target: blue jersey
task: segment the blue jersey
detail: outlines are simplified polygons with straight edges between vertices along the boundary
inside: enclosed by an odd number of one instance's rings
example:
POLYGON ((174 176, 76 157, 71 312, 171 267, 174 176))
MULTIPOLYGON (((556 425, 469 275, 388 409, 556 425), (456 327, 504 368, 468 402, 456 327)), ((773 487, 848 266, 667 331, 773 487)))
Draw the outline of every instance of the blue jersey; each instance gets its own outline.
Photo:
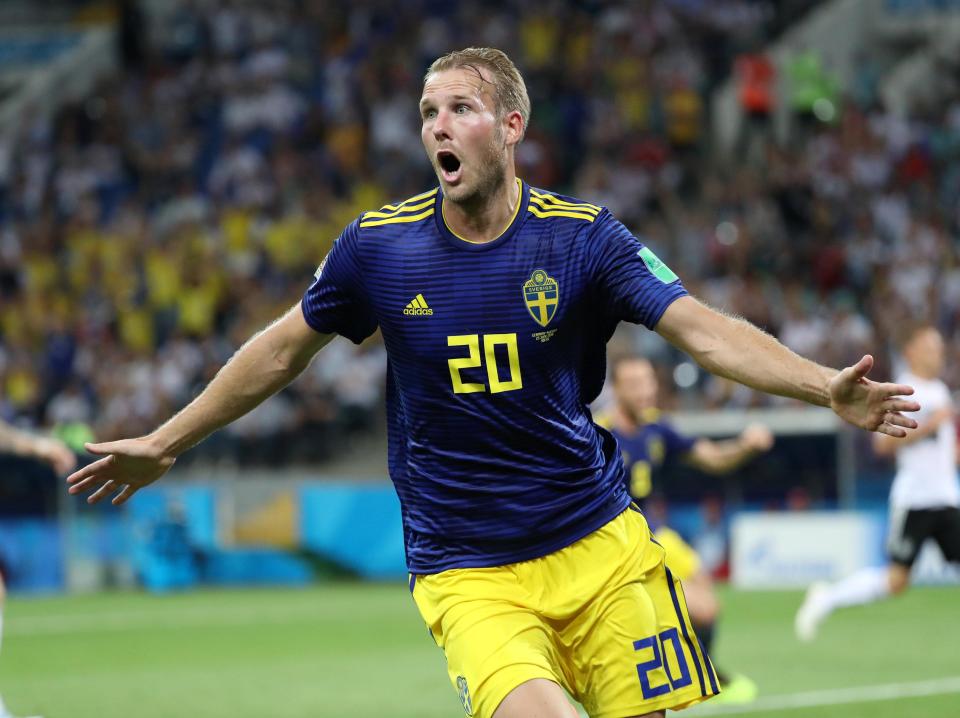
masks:
POLYGON ((675 275, 603 208, 518 184, 522 192, 514 218, 501 236, 487 243, 472 243, 453 234, 444 221, 440 188, 362 215, 344 230, 321 265, 301 304, 306 322, 320 333, 338 333, 358 343, 380 327, 387 351, 388 468, 401 502, 407 562, 412 573, 433 573, 452 568, 496 566, 543 556, 570 544, 607 523, 628 505, 620 456, 612 435, 596 426, 587 407, 600 391, 605 375, 605 346, 620 319, 654 327, 671 301, 687 294, 675 275))
POLYGON ((628 433, 615 428, 610 429, 620 446, 625 467, 625 477, 627 489, 632 498, 642 502, 652 491, 658 470, 665 464, 682 457, 691 450, 697 439, 680 434, 670 423, 663 419, 658 411, 652 410, 643 416, 644 422, 633 431, 628 433))

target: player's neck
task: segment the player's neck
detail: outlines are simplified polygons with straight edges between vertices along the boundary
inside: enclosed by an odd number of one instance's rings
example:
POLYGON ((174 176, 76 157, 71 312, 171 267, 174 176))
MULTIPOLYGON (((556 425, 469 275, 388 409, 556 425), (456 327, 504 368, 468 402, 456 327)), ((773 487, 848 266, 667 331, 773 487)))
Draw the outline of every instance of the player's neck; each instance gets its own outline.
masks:
POLYGON ((615 405, 612 412, 613 426, 626 435, 635 431, 640 427, 640 422, 634 418, 631 414, 619 405, 615 405))
POLYGON ((456 235, 470 242, 483 243, 494 240, 506 231, 516 214, 522 193, 514 172, 508 171, 502 183, 490 194, 465 203, 455 203, 444 197, 442 205, 443 218, 448 228, 456 235))

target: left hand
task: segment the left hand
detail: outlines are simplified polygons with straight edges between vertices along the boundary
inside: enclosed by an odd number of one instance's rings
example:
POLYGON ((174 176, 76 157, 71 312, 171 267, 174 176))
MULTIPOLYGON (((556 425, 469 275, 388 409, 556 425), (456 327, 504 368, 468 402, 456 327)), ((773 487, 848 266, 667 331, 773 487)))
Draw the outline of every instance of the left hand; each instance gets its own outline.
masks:
POLYGON ((159 480, 172 466, 176 460, 175 456, 165 453, 151 435, 137 438, 98 443, 85 443, 85 448, 89 453, 103 457, 87 465, 66 478, 70 494, 92 491, 86 501, 94 505, 114 492, 111 504, 118 506, 124 503, 140 489, 159 480))
POLYGON ((915 393, 911 386, 888 383, 878 383, 866 378, 866 374, 873 368, 873 356, 865 355, 855 365, 845 368, 829 381, 830 406, 836 414, 846 421, 861 428, 899 438, 907 435, 906 429, 917 428, 917 421, 900 413, 917 411, 920 407, 917 402, 901 398, 915 393))

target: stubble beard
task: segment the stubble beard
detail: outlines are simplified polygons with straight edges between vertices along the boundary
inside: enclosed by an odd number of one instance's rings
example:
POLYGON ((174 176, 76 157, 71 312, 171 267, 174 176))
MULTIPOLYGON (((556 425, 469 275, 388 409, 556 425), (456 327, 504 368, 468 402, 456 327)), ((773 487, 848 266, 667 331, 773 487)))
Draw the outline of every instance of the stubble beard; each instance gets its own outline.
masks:
POLYGON ((445 199, 459 206, 467 212, 476 211, 483 208, 500 191, 506 180, 506 148, 501 130, 499 127, 483 153, 478 159, 476 166, 480 174, 472 186, 459 186, 444 192, 445 199))

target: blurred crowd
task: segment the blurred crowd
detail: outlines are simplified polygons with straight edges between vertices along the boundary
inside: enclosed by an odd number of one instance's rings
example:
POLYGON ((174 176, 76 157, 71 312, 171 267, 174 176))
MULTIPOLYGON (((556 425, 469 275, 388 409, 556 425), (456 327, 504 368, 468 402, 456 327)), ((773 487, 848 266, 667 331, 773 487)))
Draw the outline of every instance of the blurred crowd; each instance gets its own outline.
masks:
MULTIPOLYGON (((692 292, 712 304, 737 313, 778 336, 789 348, 827 365, 844 367, 868 352, 876 354, 881 376, 900 371, 897 348, 903 330, 916 321, 934 322, 948 337, 950 358, 960 357, 960 266, 957 262, 960 216, 960 100, 959 96, 925 117, 902 119, 875 107, 860 107, 848 101, 837 123, 819 127, 801 141, 783 147, 768 142, 762 162, 700 169, 697 189, 688 195, 660 185, 655 209, 641 225, 650 244, 665 248, 670 262, 692 292)), ((714 405, 732 402, 736 405, 768 403, 774 399, 707 379, 707 399, 714 405)), ((635 346, 668 361, 676 358, 664 346, 634 332, 629 335, 635 346)), ((960 386, 960 365, 950 360, 946 380, 954 388, 960 386)))
MULTIPOLYGON (((436 183, 420 146, 417 104, 424 70, 435 57, 465 44, 502 47, 514 58, 527 80, 533 106, 532 124, 519 152, 520 176, 528 182, 604 204, 656 250, 702 299, 753 320, 805 355, 832 365, 847 364, 868 348, 878 352, 882 372, 890 371, 897 328, 912 316, 936 321, 959 350, 960 270, 955 266, 960 182, 960 102, 943 103, 908 121, 883 112, 872 91, 840 93, 830 117, 800 103, 790 143, 778 143, 767 129, 775 95, 744 105, 751 129, 742 159, 718 162, 708 134, 711 92, 733 71, 773 85, 756 53, 802 4, 754 0, 583 0, 579 2, 306 1, 199 1, 151 4, 158 16, 131 2, 118 23, 122 72, 49 119, 27 113, 17 134, 0 139, 0 416, 22 423, 59 426, 67 437, 109 439, 147 432, 194 396, 245 339, 298 300, 335 236, 361 211, 423 191, 436 183)), ((207 455, 251 463, 322 460, 353 436, 379 431, 385 355, 377 337, 358 347, 338 338, 291 387, 205 444, 207 455)), ((744 405, 763 401, 756 395, 702 379, 685 395, 687 404, 744 405)), ((616 340, 675 364, 680 358, 642 332, 626 332, 616 340)))

